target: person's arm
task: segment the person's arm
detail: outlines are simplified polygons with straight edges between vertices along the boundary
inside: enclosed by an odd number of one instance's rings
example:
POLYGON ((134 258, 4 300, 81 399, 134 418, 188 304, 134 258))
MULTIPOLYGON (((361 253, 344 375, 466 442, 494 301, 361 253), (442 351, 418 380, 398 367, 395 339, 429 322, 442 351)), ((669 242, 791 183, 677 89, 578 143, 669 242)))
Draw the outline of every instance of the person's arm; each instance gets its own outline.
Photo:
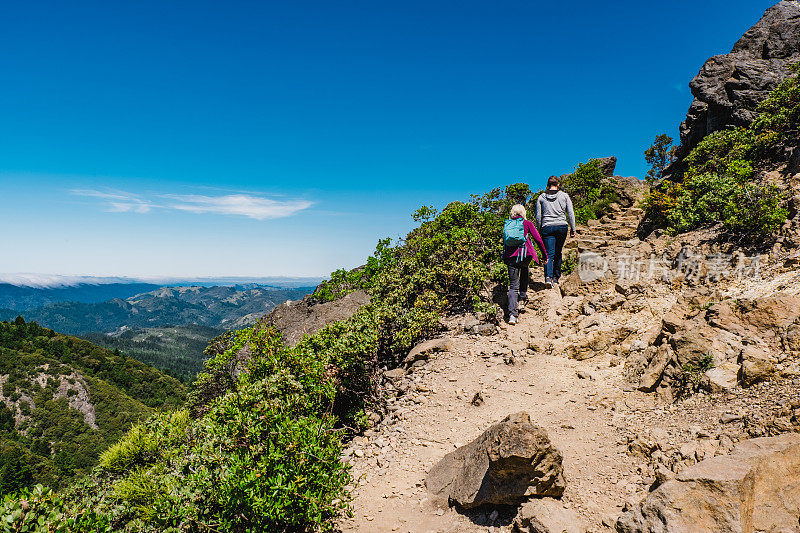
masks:
POLYGON ((568 194, 565 193, 567 204, 567 215, 570 228, 571 232, 571 236, 575 236, 576 224, 573 206, 571 199, 568 194))
POLYGON ((544 261, 546 262, 548 259, 547 250, 545 246, 542 238, 536 227, 535 227, 533 223, 528 222, 528 226, 529 234, 532 236, 535 243, 538 244, 544 255, 544 261))
POLYGON ((535 219, 535 224, 536 228, 541 228, 542 217, 541 198, 541 196, 538 200, 537 198, 536 206, 535 219))

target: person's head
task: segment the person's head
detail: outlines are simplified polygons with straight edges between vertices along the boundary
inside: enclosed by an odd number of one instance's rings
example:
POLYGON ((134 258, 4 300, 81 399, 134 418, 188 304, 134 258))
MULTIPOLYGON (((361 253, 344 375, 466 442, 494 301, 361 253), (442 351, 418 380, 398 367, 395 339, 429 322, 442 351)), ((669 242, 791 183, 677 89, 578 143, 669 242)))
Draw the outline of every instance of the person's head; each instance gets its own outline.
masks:
POLYGON ((547 190, 559 190, 559 181, 558 177, 554 176, 552 176, 548 179, 547 186, 547 190))
POLYGON ((526 210, 524 206, 520 204, 515 204, 511 209, 510 215, 512 219, 513 218, 522 217, 524 220, 526 217, 526 210))

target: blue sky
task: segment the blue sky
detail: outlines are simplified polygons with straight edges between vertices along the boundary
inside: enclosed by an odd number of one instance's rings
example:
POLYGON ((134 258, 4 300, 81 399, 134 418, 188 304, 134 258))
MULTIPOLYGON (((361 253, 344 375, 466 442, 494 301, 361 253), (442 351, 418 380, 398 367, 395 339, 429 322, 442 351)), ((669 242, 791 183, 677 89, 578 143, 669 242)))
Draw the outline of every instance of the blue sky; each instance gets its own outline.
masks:
POLYGON ((642 153, 658 132, 674 135, 691 101, 687 85, 708 56, 728 52, 735 41, 775 1, 723 0, 652 2, 417 1, 105 2, 33 2, 5 2, 0 12, 0 223, 0 272, 35 272, 52 274, 151 276, 313 276, 362 263, 380 237, 404 235, 412 226, 411 211, 423 204, 441 205, 514 181, 528 181, 534 187, 592 157, 617 155, 619 174, 641 176, 646 172, 642 153))

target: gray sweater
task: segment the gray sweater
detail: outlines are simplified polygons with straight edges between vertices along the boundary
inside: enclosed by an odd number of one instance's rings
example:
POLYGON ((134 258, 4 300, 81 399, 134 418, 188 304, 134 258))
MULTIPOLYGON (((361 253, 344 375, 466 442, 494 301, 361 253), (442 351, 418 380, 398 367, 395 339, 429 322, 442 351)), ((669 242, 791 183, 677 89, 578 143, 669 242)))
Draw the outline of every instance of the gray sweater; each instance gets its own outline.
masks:
POLYGON ((576 226, 572 202, 568 194, 562 191, 547 191, 539 196, 536 208, 536 224, 539 229, 547 226, 568 225, 573 232, 576 226))

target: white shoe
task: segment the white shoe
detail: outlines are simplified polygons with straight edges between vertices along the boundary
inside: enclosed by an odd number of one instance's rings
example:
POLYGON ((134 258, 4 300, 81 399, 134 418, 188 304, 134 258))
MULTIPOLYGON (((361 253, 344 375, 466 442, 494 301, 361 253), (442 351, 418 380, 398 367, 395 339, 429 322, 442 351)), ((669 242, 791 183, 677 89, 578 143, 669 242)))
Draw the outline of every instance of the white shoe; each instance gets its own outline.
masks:
POLYGON ((508 323, 511 325, 513 325, 517 324, 518 320, 517 317, 513 316, 511 316, 508 323))

